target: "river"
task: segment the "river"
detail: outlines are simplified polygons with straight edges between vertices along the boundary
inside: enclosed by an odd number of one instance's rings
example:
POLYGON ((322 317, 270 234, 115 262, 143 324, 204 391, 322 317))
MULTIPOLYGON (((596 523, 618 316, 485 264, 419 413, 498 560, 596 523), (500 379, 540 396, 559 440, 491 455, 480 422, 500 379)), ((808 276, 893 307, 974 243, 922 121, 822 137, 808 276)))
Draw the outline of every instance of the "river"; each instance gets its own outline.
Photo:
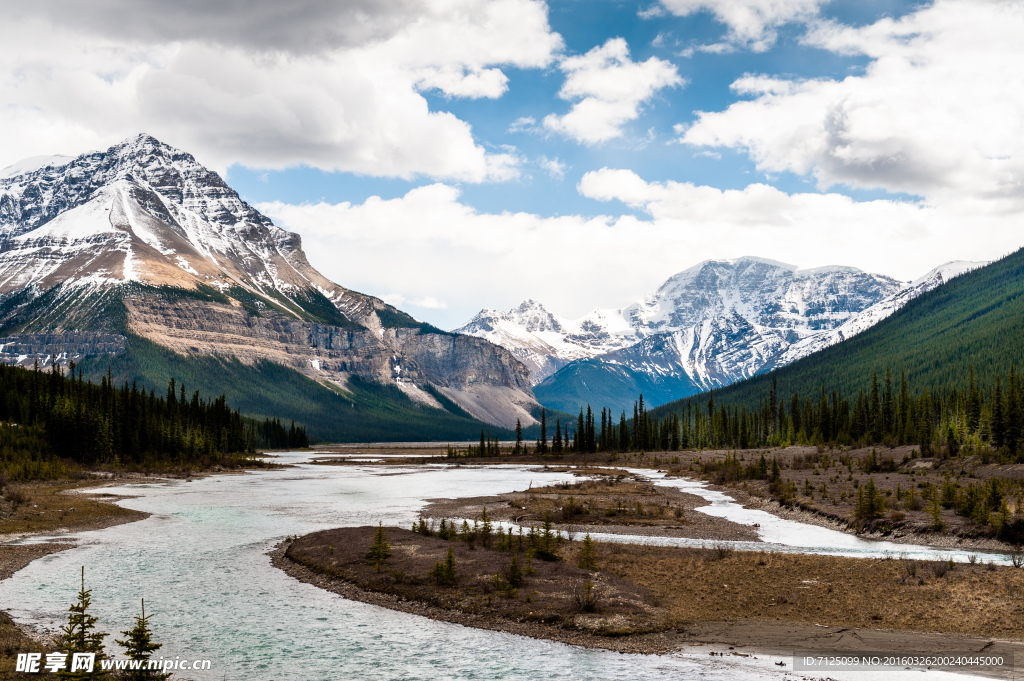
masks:
MULTIPOLYGON (((118 504, 152 514, 147 520, 79 534, 77 548, 44 557, 0 583, 0 606, 20 621, 53 632, 64 620, 77 592, 80 566, 84 565, 100 628, 120 638, 145 597, 156 639, 165 645, 160 653, 170 658, 213 660, 211 671, 179 674, 200 681, 268 681, 342 679, 403 680, 468 679, 730 679, 797 678, 773 662, 789 658, 711 658, 706 655, 625 655, 463 627, 351 601, 295 580, 270 565, 266 552, 285 537, 333 527, 377 524, 409 526, 429 499, 493 495, 571 479, 567 474, 517 466, 471 467, 430 466, 413 468, 305 465, 309 453, 288 453, 279 459, 296 467, 199 479, 102 488, 102 492, 132 495, 118 504)), ((847 678, 862 680, 900 678, 892 673, 852 672, 847 678)), ((725 496, 711 498, 709 509, 721 515, 731 511, 725 496)), ((692 485, 688 490, 712 496, 719 494, 687 481, 658 480, 659 484, 692 485)), ((928 671, 929 679, 966 677, 928 671)))

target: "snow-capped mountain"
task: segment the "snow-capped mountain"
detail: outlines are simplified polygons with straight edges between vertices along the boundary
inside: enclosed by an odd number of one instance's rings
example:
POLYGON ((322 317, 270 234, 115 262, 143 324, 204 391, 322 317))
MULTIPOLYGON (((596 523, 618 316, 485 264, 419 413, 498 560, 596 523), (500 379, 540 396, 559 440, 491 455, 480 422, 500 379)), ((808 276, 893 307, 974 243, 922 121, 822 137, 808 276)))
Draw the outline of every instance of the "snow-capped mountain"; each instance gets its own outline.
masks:
POLYGON ((871 306, 834 329, 819 332, 806 337, 791 345, 773 359, 771 366, 782 366, 789 364, 820 350, 863 332, 891 315, 915 298, 962 274, 989 265, 989 261, 951 261, 933 269, 921 277, 911 282, 892 295, 871 306))
POLYGON ((706 261, 678 273, 641 301, 620 309, 598 309, 577 320, 566 320, 548 311, 540 304, 530 300, 508 314, 486 309, 456 331, 484 337, 511 350, 532 369, 532 380, 537 384, 565 364, 581 358, 607 357, 608 361, 630 364, 656 373, 681 371, 698 385, 711 387, 752 375, 771 358, 794 343, 819 332, 836 328, 876 303, 901 290, 897 280, 842 266, 807 270, 760 258, 746 257, 731 261, 706 261))
POLYGON ((344 388, 351 374, 397 386, 413 399, 443 409, 431 391, 438 391, 478 419, 505 426, 532 423, 535 404, 526 369, 505 350, 475 338, 447 335, 374 298, 345 288, 325 278, 308 263, 298 235, 282 230, 245 202, 218 175, 199 164, 193 156, 141 134, 105 150, 74 157, 35 157, 0 170, 0 361, 29 363, 52 355, 66 359, 102 347, 118 350, 126 333, 137 334, 183 354, 210 354, 235 357, 247 364, 268 359, 300 370, 312 378, 344 388), (95 333, 109 333, 122 341, 97 339, 95 333))
POLYGON ((635 331, 617 313, 607 317, 604 310, 598 310, 579 320, 568 320, 548 311, 541 303, 527 299, 519 307, 507 312, 486 308, 453 332, 476 336, 508 349, 529 368, 533 382, 538 383, 571 361, 596 356, 622 347, 637 338, 635 331))
POLYGON ((622 309, 597 309, 577 321, 561 318, 532 300, 507 313, 485 309, 456 332, 481 336, 510 350, 528 366, 539 397, 549 398, 553 406, 575 410, 562 396, 600 389, 593 385, 583 389, 575 383, 598 382, 596 366, 614 367, 615 382, 622 385, 624 375, 672 398, 736 382, 764 370, 789 363, 868 328, 916 297, 958 274, 986 263, 951 262, 912 282, 904 284, 892 278, 842 266, 802 270, 787 264, 755 257, 705 261, 674 275, 646 298, 622 309), (584 360, 587 379, 578 367, 568 374, 558 370, 584 360))

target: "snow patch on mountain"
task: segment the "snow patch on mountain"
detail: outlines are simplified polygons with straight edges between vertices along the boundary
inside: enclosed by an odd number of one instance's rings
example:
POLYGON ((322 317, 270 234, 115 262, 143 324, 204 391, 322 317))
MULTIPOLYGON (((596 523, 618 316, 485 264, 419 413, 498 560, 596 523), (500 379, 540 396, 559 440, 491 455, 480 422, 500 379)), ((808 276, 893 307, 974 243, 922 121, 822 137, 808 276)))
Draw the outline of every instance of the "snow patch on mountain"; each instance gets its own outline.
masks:
POLYGON ((903 287, 900 291, 868 308, 835 329, 823 331, 803 339, 789 346, 772 361, 772 366, 784 366, 825 348, 852 337, 870 328, 891 315, 915 298, 962 274, 991 264, 987 261, 952 261, 937 267, 903 287))
POLYGON ((61 155, 45 155, 27 158, 10 165, 0 170, 0 179, 27 174, 40 169, 47 168, 56 168, 66 165, 76 157, 61 155))

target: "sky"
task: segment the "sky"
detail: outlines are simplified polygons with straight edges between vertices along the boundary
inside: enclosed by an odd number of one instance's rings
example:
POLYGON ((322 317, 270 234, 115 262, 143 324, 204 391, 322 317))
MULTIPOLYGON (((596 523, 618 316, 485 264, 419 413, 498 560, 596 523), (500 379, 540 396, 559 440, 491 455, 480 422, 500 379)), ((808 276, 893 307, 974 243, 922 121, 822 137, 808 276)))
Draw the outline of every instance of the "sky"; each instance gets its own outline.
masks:
POLYGON ((992 260, 1024 246, 1024 3, 977 0, 912 3, 889 0, 551 0, 252 0, 246 3, 211 0, 42 0, 31 3, 0 1, 0 167, 38 154, 81 154, 145 132, 192 154, 283 228, 299 233, 311 264, 342 286, 377 296, 440 328, 456 328, 482 308, 509 309, 529 298, 568 318, 637 301, 673 274, 706 260, 758 255, 805 268, 844 264, 908 281, 949 260, 992 260))

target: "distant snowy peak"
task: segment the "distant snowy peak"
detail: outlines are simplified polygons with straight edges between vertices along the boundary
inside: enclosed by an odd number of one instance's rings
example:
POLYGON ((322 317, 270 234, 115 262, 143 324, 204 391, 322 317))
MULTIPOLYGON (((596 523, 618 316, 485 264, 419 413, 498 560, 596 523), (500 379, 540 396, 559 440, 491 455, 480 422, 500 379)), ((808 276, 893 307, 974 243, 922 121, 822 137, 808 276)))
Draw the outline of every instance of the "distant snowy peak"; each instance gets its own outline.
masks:
POLYGON ((530 370, 531 380, 535 383, 552 374, 569 362, 593 354, 570 339, 579 335, 579 326, 550 312, 541 304, 528 299, 518 307, 507 312, 491 309, 484 309, 460 328, 452 330, 457 333, 479 337, 510 350, 530 370))
POLYGON ((806 269, 771 260, 749 256, 732 260, 708 260, 675 274, 644 299, 621 309, 598 309, 575 321, 560 317, 532 299, 507 312, 484 310, 456 332, 483 337, 511 351, 529 367, 535 385, 576 359, 595 358, 653 376, 684 378, 700 389, 714 388, 746 378, 773 366, 781 366, 862 331, 893 313, 913 298, 962 273, 986 263, 948 262, 908 285, 893 278, 839 265, 806 269))

